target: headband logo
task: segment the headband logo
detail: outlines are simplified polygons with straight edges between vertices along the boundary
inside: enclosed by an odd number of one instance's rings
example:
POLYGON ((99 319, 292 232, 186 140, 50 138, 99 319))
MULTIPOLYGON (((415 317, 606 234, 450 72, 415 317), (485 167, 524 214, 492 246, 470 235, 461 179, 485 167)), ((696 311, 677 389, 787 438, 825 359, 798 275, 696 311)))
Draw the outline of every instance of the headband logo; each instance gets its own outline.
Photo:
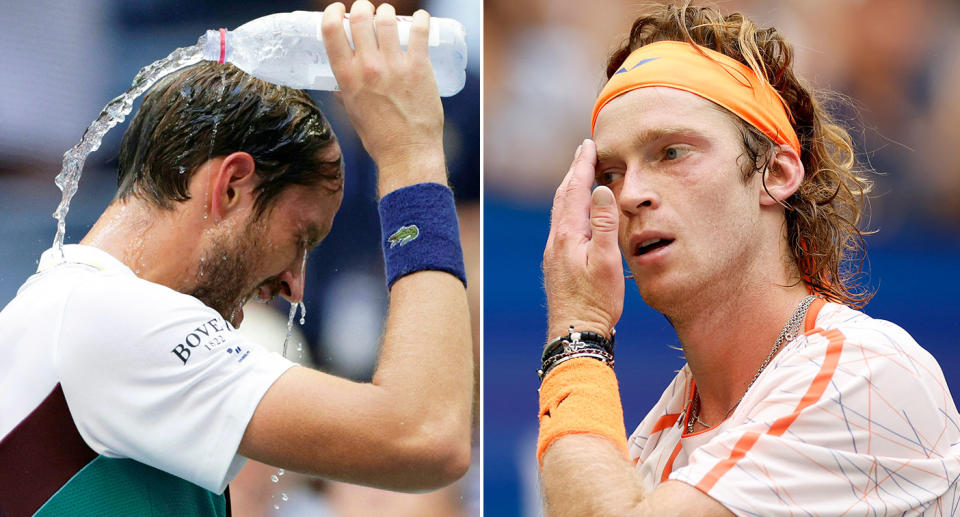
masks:
POLYGON ((621 67, 614 75, 631 71, 636 68, 642 65, 655 60, 659 59, 659 57, 653 57, 651 58, 647 58, 640 61, 628 70, 625 67, 621 67))

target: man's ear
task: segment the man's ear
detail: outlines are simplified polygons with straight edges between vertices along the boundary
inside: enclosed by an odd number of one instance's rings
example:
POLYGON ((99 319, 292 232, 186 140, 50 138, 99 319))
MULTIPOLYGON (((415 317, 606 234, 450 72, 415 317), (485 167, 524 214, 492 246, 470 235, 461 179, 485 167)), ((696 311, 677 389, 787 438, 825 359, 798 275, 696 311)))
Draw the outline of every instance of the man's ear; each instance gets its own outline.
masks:
POLYGON ((804 179, 804 168, 799 156, 793 148, 787 145, 780 145, 773 148, 774 154, 766 170, 762 183, 765 187, 760 190, 760 203, 763 207, 782 203, 797 191, 804 179))
POLYGON ((212 173, 210 180, 210 213, 214 220, 218 222, 227 216, 232 211, 253 208, 257 182, 255 172, 255 162, 251 155, 245 152, 234 152, 224 158, 220 164, 212 173))

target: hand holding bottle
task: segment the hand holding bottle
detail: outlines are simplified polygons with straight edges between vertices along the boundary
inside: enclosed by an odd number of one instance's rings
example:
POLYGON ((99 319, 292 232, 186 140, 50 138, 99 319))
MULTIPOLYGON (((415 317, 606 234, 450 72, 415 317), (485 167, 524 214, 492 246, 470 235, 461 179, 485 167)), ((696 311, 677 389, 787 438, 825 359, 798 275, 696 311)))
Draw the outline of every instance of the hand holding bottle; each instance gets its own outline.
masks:
POLYGON ((413 14, 408 47, 404 52, 399 43, 396 14, 392 6, 382 3, 374 14, 373 4, 366 0, 357 0, 351 7, 349 23, 355 49, 351 49, 343 24, 345 7, 340 3, 335 3, 324 9, 322 25, 323 38, 333 71, 341 89, 340 98, 365 148, 377 164, 380 171, 379 192, 381 196, 402 187, 423 182, 447 183, 442 143, 443 111, 428 54, 429 14, 422 10, 413 14))

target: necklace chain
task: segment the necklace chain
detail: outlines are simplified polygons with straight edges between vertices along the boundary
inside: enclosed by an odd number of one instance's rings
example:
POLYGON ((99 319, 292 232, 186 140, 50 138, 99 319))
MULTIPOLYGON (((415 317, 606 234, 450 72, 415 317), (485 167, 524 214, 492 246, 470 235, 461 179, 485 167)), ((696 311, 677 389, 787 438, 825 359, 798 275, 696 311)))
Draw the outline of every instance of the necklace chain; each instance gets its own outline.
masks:
MULTIPOLYGON (((736 408, 784 343, 789 343, 797 336, 810 305, 817 297, 813 295, 807 295, 799 304, 781 331, 771 350, 758 369, 746 389, 738 400, 724 413, 723 421, 736 408)), ((700 398, 697 390, 691 403, 691 416, 688 420, 687 433, 691 433, 696 422, 707 428, 713 427, 700 419, 700 398)))

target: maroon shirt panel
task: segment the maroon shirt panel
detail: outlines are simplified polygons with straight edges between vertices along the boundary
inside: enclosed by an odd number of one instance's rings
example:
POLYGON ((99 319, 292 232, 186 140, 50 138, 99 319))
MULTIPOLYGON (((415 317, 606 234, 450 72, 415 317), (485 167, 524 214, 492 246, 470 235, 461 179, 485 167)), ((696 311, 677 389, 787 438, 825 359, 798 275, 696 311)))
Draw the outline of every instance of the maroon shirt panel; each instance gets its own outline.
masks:
POLYGON ((59 382, 42 403, 0 442, 0 517, 12 517, 31 516, 75 474, 98 456, 84 441, 75 426, 59 382))

